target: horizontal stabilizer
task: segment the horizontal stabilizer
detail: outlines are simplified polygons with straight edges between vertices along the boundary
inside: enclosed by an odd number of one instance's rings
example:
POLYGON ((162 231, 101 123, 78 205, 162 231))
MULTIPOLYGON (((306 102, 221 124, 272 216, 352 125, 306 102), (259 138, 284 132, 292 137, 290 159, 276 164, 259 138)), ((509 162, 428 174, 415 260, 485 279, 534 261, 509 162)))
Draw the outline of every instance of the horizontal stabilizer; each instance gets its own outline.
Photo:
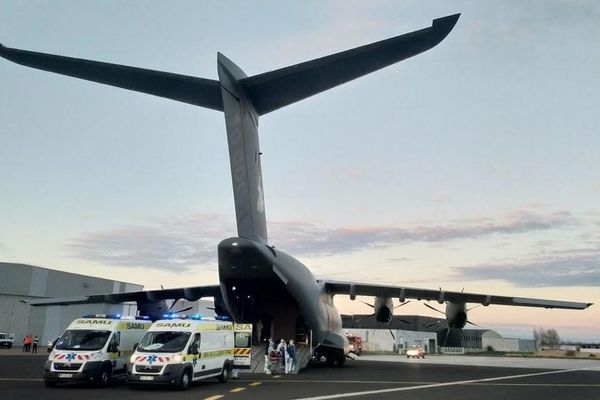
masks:
POLYGON ((71 305, 72 304, 88 304, 107 303, 114 304, 126 302, 145 302, 150 303, 172 299, 172 300, 183 299, 190 301, 195 301, 204 297, 215 297, 221 295, 220 285, 214 285, 210 286, 203 286, 184 288, 163 289, 157 290, 128 292, 107 294, 98 294, 85 296, 58 298, 51 298, 22 301, 33 306, 71 305))
POLYGON ((10 48, 0 45, 0 56, 16 63, 34 68, 131 90, 154 95, 219 111, 223 110, 220 85, 218 81, 134 67, 55 55, 10 48))
POLYGON ((240 82, 248 94, 258 114, 262 115, 370 73, 423 52, 435 46, 443 40, 455 26, 460 14, 456 14, 434 20, 430 27, 385 40, 277 70, 242 79, 240 82))

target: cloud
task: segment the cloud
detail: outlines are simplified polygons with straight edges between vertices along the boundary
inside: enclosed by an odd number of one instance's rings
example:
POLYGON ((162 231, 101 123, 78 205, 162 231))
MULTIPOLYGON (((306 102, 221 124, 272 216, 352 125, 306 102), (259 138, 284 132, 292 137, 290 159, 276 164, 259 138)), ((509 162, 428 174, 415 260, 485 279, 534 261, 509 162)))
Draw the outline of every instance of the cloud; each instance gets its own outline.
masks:
POLYGON ((221 217, 212 215, 199 214, 183 218, 157 219, 145 225, 127 225, 101 232, 87 233, 71 241, 67 246, 69 256, 108 265, 135 267, 146 267, 166 269, 176 272, 184 271, 193 266, 211 264, 216 269, 217 261, 217 240, 232 236, 231 221, 221 217))
POLYGON ((520 287, 549 287, 582 286, 591 287, 600 286, 600 245, 594 248, 574 249, 553 252, 548 255, 527 260, 453 268, 454 275, 462 280, 485 280, 496 279, 506 281, 520 287))
POLYGON ((500 234, 519 234, 552 229, 576 225, 580 222, 567 211, 561 211, 546 213, 524 210, 510 212, 500 219, 479 218, 456 220, 443 224, 427 224, 413 223, 405 227, 379 226, 350 227, 331 229, 302 221, 276 222, 270 225, 270 235, 276 245, 292 254, 307 255, 329 255, 355 252, 363 249, 415 242, 441 242, 459 239, 471 239, 500 234))
MULTIPOLYGON (((304 30, 300 33, 294 33, 274 39, 268 46, 267 52, 271 48, 269 60, 273 63, 289 64, 290 60, 297 60, 294 62, 303 62, 307 54, 313 57, 320 57, 365 44, 365 36, 369 37, 371 33, 380 29, 385 23, 385 15, 381 15, 381 4, 373 4, 369 2, 354 0, 349 1, 335 0, 324 4, 319 15, 315 19, 322 22, 316 28, 308 31, 304 30)), ((385 37, 371 39, 376 40, 386 39, 385 37)))
MULTIPOLYGON (((425 223, 413 223, 403 227, 391 226, 363 226, 331 228, 304 221, 281 221, 268 224, 271 243, 295 256, 320 256, 349 254, 370 248, 380 248, 400 244, 408 244, 416 242, 442 242, 460 239, 473 239, 492 235, 519 234, 565 227, 577 224, 578 220, 566 211, 547 213, 528 211, 514 211, 498 219, 478 218, 451 221, 443 224, 425 223)), ((109 230, 84 234, 67 244, 67 251, 71 257, 95 262, 105 265, 167 269, 178 273, 199 265, 217 268, 217 245, 220 240, 232 236, 234 223, 231 219, 214 215, 199 214, 186 217, 156 219, 144 224, 122 226, 109 230)))

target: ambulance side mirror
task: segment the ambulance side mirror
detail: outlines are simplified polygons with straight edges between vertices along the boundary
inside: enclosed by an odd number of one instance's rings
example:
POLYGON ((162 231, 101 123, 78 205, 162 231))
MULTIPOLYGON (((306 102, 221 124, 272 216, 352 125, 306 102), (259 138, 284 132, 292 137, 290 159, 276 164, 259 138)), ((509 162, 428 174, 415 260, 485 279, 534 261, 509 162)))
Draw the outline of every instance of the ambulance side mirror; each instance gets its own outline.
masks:
POLYGON ((193 343, 195 344, 190 345, 189 352, 189 354, 193 354, 195 355, 199 354, 198 348, 197 344, 193 343))
POLYGON ((135 343, 133 346, 133 351, 136 351, 137 347, 138 347, 139 343, 135 343))
POLYGON ((120 351, 118 349, 118 345, 115 343, 113 343, 109 345, 108 352, 112 353, 120 351))

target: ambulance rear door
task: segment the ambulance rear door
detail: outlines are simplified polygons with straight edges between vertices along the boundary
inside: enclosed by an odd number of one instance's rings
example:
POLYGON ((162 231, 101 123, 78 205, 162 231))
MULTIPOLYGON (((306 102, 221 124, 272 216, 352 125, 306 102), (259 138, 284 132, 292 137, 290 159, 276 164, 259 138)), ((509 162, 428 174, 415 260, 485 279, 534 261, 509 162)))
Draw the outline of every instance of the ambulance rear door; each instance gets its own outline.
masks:
POLYGON ((241 369, 251 369, 252 335, 252 324, 234 324, 234 368, 241 369))

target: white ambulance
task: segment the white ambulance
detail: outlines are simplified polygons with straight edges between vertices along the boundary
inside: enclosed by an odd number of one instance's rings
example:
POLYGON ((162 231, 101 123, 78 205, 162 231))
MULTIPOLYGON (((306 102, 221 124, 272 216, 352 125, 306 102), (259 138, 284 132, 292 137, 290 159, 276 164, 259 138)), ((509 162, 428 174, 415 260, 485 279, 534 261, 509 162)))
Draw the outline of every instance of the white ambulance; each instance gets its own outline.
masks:
POLYGON ((69 325, 52 350, 46 363, 43 378, 46 386, 53 387, 59 383, 76 382, 95 383, 99 385, 106 385, 112 377, 126 374, 126 365, 135 348, 152 324, 146 317, 129 317, 114 315, 95 314, 76 319, 69 325))
POLYGON ((127 382, 132 389, 143 385, 174 385, 183 390, 187 389, 193 381, 214 377, 221 382, 226 382, 230 377, 234 361, 234 341, 233 326, 231 322, 211 318, 176 316, 172 318, 156 321, 148 331, 131 357, 128 367, 127 382))

